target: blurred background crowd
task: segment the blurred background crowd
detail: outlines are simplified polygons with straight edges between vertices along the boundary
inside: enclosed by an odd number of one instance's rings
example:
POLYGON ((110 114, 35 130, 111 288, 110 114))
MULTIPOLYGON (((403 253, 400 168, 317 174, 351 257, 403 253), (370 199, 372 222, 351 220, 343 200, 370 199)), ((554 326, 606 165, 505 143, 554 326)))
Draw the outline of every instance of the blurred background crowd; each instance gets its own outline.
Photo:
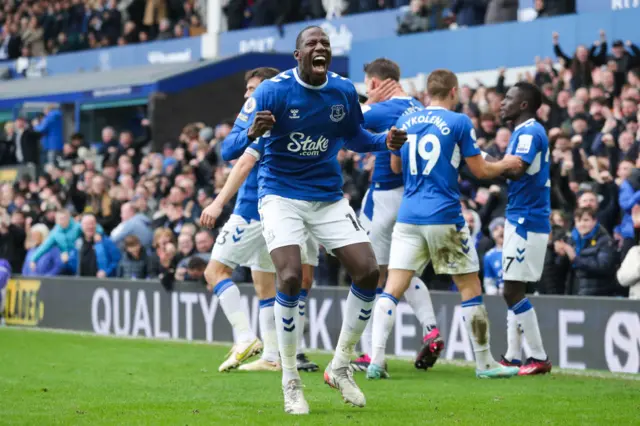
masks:
MULTIPOLYGON (((8 259, 15 274, 48 276, 67 275, 137 279, 161 279, 170 286, 172 279, 201 281, 218 231, 199 228, 199 215, 222 188, 233 164, 221 161, 220 145, 233 126, 234 116, 217 123, 190 123, 159 151, 152 151, 154 135, 143 108, 130 127, 103 127, 96 141, 79 132, 65 139, 60 108, 52 104, 32 120, 21 117, 5 124, 0 140, 0 165, 36 165, 37 177, 26 176, 0 187, 0 258, 8 259)), ((562 50, 562 35, 554 33, 548 42, 553 44, 556 58, 535 58, 535 71, 517 77, 538 84, 545 97, 537 116, 549 133, 550 147, 553 231, 550 236, 543 279, 530 287, 530 291, 545 294, 624 296, 640 278, 640 252, 636 251, 640 226, 640 112, 640 49, 629 40, 609 40, 603 31, 593 44, 579 46, 573 53, 562 50)), ((87 48, 91 36, 101 45, 190 34, 202 10, 199 2, 159 0, 135 1, 5 1, 0 19, 5 37, 0 41, 0 52, 12 45, 12 36, 25 42, 24 32, 39 28, 42 38, 42 52, 54 53, 72 38, 87 48), (128 25, 137 36, 128 39, 128 25), (144 13, 132 13, 134 6, 144 13)), ((421 14, 438 5, 446 6, 448 25, 468 26, 516 19, 508 7, 510 1, 365 0, 355 1, 229 1, 225 9, 230 28, 281 23, 318 16, 337 9, 339 14, 408 6, 407 13, 421 14), (505 15, 497 19, 492 13, 498 11, 505 15)), ((477 181, 463 168, 461 172, 462 203, 480 255, 486 293, 500 293, 502 284, 501 250, 506 200, 506 181, 477 181)), ((505 70, 500 70, 495 85, 461 86, 459 110, 472 118, 482 149, 498 159, 504 155, 512 131, 499 120, 500 104, 506 92, 505 70)), ((373 171, 373 156, 344 151, 338 156, 343 170, 345 196, 357 212, 360 208, 373 171)), ((335 285, 349 282, 336 260, 322 251, 316 274, 317 285, 335 285)), ((535 1, 541 15, 571 12, 571 1, 535 1)), ((425 278, 434 289, 452 289, 451 279, 427 269, 425 278)), ((429 95, 412 87, 410 94, 428 106, 429 95)), ((248 282, 252 278, 245 268, 236 269, 234 279, 248 282)), ((234 208, 231 202, 216 226, 221 227, 234 208)))
POLYGON ((202 35, 206 30, 202 22, 205 1, 195 0, 5 0, 0 7, 0 60, 35 57, 102 47, 133 44, 142 42, 202 35))

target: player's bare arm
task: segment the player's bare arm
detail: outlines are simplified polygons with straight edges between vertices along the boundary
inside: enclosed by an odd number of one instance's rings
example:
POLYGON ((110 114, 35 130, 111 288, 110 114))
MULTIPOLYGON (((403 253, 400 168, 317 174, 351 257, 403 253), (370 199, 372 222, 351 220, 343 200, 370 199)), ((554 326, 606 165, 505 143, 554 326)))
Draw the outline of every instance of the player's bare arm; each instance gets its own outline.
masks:
POLYGON ((519 166, 509 170, 506 170, 503 174, 503 176, 511 180, 518 180, 524 175, 526 171, 529 166, 529 164, 521 160, 519 166))
POLYGON ((502 175, 508 171, 519 170, 523 163, 521 158, 516 156, 510 155, 505 156, 504 159, 498 162, 490 162, 485 160, 482 155, 477 155, 475 156, 466 158, 465 160, 473 175, 480 179, 493 179, 502 175))
POLYGON ((245 181, 257 161, 256 157, 248 153, 244 153, 240 158, 233 168, 226 182, 221 191, 212 203, 204 209, 201 215, 200 222, 201 226, 208 228, 213 228, 217 219, 220 215, 224 207, 234 196, 245 181))
POLYGON ((247 132, 248 138, 253 141, 258 138, 262 136, 267 132, 272 130, 274 126, 276 121, 274 115, 269 111, 257 111, 254 120, 252 124, 249 128, 247 132))
POLYGON ((396 174, 401 174, 402 172, 402 160, 400 156, 396 155, 392 155, 390 160, 391 164, 391 170, 396 174))

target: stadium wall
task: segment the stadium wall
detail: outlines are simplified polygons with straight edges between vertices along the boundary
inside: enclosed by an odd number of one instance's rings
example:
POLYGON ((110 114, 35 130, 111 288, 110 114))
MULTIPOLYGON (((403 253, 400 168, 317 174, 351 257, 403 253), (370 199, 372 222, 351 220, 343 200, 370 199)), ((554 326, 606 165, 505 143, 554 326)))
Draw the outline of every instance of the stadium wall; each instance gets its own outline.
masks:
MULTIPOLYGON (((111 335, 228 342, 232 341, 232 333, 215 296, 205 290, 203 286, 195 283, 178 285, 179 291, 166 292, 157 281, 137 281, 67 278, 11 279, 6 290, 6 322, 10 325, 83 331, 104 335, 111 335)), ((640 373, 640 303, 626 299, 540 296, 531 298, 536 309, 545 346, 553 363, 562 368, 608 370, 614 372, 640 373)), ((306 346, 313 349, 333 350, 337 341, 348 288, 318 287, 312 290, 308 305, 308 332, 305 336, 306 346)), ((433 291, 432 296, 440 329, 446 341, 445 358, 471 361, 473 357, 470 341, 465 330, 457 293, 433 291)), ((401 302, 398 306, 396 323, 388 344, 388 353, 400 356, 414 356, 421 340, 422 332, 408 304, 401 302)), ((485 296, 492 326, 491 346, 494 354, 504 353, 506 346, 506 309, 501 297, 485 296)), ((241 285, 242 299, 254 330, 258 323, 258 300, 251 285, 241 285)))

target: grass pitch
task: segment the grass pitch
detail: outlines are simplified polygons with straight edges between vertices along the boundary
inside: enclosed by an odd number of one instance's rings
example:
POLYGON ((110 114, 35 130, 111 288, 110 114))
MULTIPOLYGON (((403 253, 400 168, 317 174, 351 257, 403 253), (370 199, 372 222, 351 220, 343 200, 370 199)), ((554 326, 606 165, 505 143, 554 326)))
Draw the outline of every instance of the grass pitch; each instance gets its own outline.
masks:
POLYGON ((486 425, 631 425, 640 422, 640 381, 617 378, 607 374, 600 378, 562 374, 492 381, 476 379, 471 368, 440 364, 428 372, 418 371, 407 361, 390 361, 391 380, 368 382, 362 373, 356 373, 356 379, 367 396, 367 408, 361 409, 343 405, 340 395, 322 383, 322 369, 330 358, 326 355, 314 354, 312 358, 322 366, 320 372, 303 374, 306 396, 311 408, 310 416, 295 417, 284 414, 279 373, 218 373, 217 368, 229 348, 220 346, 136 339, 118 339, 85 335, 53 333, 4 328, 0 332, 0 424, 46 425, 61 424, 112 425, 213 425, 344 425, 414 425, 437 424, 486 425))

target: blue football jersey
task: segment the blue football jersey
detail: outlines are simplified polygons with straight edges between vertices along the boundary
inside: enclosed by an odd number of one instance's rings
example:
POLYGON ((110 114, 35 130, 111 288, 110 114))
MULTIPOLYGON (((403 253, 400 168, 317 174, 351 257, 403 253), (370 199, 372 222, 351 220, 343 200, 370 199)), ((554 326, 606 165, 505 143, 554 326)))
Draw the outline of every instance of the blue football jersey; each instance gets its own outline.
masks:
POLYGON ((276 121, 272 130, 260 138, 264 144, 258 175, 258 197, 271 194, 293 199, 312 201, 336 201, 342 199, 342 171, 337 159, 338 151, 344 146, 360 152, 379 150, 385 147, 386 134, 374 135, 362 130, 363 117, 355 88, 349 80, 334 73, 329 73, 326 82, 319 86, 312 86, 302 81, 294 68, 260 84, 252 96, 246 102, 234 125, 234 131, 249 129, 257 111, 270 110, 276 121))
POLYGON ((461 210, 458 180, 459 174, 458 169, 463 158, 472 157, 481 154, 476 142, 475 130, 468 116, 437 107, 427 107, 425 109, 400 118, 397 123, 397 128, 407 131, 408 139, 399 152, 402 160, 404 187, 404 195, 396 222, 421 225, 434 224, 455 224, 461 226, 465 223, 461 210))
MULTIPOLYGON (((370 105, 363 105, 362 110, 364 118, 364 128, 376 133, 385 132, 395 125, 397 121, 400 117, 425 108, 420 102, 410 97, 395 97, 386 101, 370 105)), ((387 190, 397 188, 403 185, 402 175, 394 174, 390 167, 390 151, 386 150, 375 154, 375 160, 374 171, 372 177, 372 187, 375 189, 387 190)))
POLYGON ((494 280, 496 287, 501 288, 503 284, 502 251, 502 249, 497 247, 492 249, 485 254, 484 261, 484 277, 489 278, 494 280))
POLYGON ((530 119, 515 128, 508 146, 506 153, 519 156, 529 165, 523 176, 518 180, 509 180, 508 185, 508 203, 506 211, 506 217, 518 230, 542 233, 547 233, 551 231, 549 218, 551 213, 550 196, 550 165, 549 160, 550 156, 548 139, 544 127, 534 119, 530 119))

